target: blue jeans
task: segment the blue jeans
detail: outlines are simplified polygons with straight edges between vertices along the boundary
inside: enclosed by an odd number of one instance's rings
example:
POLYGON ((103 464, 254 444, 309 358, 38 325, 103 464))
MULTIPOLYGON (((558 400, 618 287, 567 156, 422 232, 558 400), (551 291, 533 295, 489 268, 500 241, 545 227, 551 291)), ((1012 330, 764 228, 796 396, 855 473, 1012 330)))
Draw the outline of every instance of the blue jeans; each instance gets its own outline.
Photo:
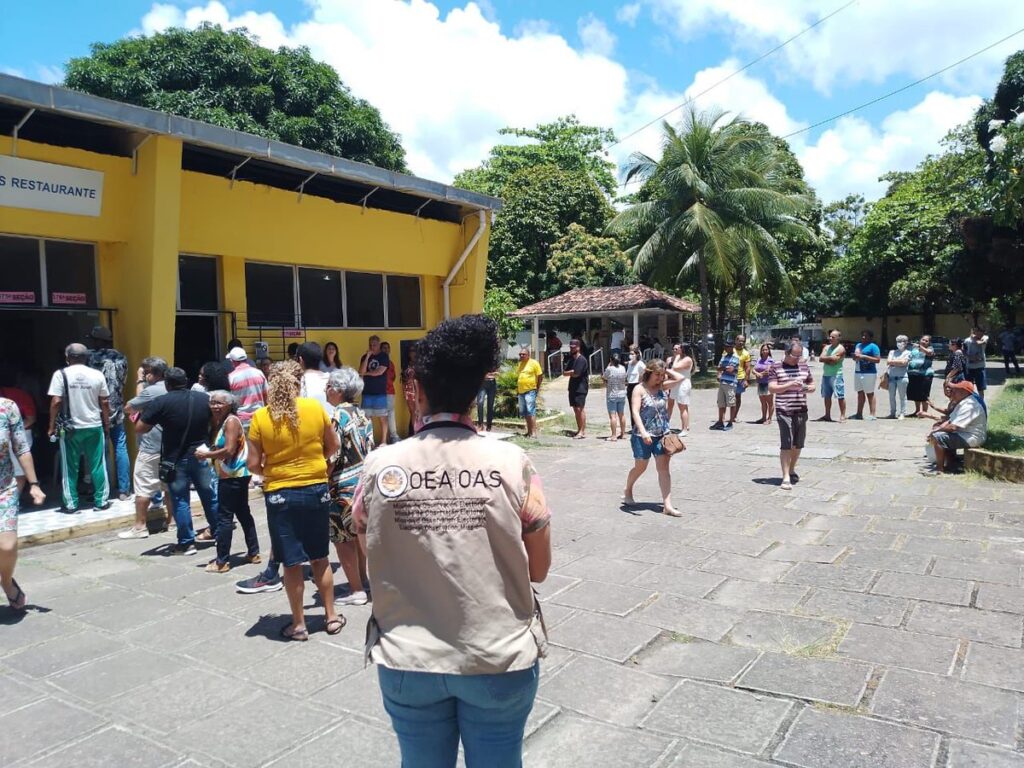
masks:
POLYGON ((398 671, 379 666, 379 678, 384 706, 390 716, 400 745, 403 768, 455 768, 460 737, 464 746, 466 768, 520 768, 525 724, 532 708, 539 681, 539 663, 526 670, 491 675, 456 675, 421 672, 398 671))
POLYGON ((210 462, 199 462, 191 452, 177 462, 175 479, 168 487, 172 510, 177 525, 177 536, 179 545, 188 545, 194 543, 195 535, 190 507, 189 484, 193 484, 200 499, 212 537, 216 536, 218 508, 217 488, 210 462))
POLYGON ((130 462, 127 447, 125 427, 123 422, 116 425, 112 424, 109 431, 110 439, 114 453, 114 463, 116 470, 116 487, 119 494, 131 494, 130 473, 130 462))

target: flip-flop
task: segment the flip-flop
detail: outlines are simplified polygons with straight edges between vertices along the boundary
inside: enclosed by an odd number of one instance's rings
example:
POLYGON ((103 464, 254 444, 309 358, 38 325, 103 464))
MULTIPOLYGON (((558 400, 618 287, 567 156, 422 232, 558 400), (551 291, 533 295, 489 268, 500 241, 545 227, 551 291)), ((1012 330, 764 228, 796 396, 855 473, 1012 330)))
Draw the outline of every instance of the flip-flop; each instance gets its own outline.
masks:
POLYGON ((285 639, 291 641, 308 641, 309 637, 308 629, 304 628, 300 630, 296 630, 293 624, 289 623, 283 627, 280 632, 280 636, 285 639))
POLYGON ((347 623, 345 617, 339 614, 336 618, 327 622, 326 627, 326 631, 328 635, 335 635, 340 633, 347 623))
POLYGON ((785 481, 781 483, 780 488, 783 490, 792 490, 792 486, 790 482, 785 481))
POLYGON ((21 589, 16 580, 12 579, 12 583, 17 591, 15 598, 7 597, 10 608, 16 612, 22 613, 26 610, 27 598, 23 590, 21 589))

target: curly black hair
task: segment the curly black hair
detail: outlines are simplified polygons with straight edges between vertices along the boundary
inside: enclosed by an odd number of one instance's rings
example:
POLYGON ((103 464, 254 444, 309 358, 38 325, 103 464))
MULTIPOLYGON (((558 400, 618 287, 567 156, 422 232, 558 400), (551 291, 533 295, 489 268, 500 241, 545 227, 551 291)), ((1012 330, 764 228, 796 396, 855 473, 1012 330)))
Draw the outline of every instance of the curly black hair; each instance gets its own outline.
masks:
POLYGON ((499 343, 496 324, 484 314, 462 316, 444 321, 420 340, 415 347, 415 359, 413 366, 416 378, 425 393, 431 413, 446 412, 464 414, 475 399, 486 374, 497 368, 500 362, 499 343))
POLYGON ((231 387, 228 377, 228 372, 223 363, 212 361, 204 364, 200 369, 205 381, 205 387, 207 391, 223 390, 230 391, 231 387))

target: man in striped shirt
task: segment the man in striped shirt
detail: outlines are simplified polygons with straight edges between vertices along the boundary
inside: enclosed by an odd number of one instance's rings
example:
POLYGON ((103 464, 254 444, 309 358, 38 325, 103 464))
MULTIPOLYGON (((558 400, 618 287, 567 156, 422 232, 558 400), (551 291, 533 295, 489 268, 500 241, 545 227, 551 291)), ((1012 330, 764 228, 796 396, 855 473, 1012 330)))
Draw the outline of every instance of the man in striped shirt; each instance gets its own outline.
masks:
POLYGON ((237 414, 242 424, 243 428, 247 432, 252 415, 260 408, 266 404, 267 394, 267 384, 265 376, 259 369, 249 365, 247 361, 247 354, 243 347, 235 347, 230 350, 227 356, 233 367, 228 375, 231 391, 238 399, 239 406, 237 414))
POLYGON ((790 490, 793 482, 799 481, 795 468, 805 441, 807 420, 807 393, 814 391, 815 386, 807 363, 801 360, 803 346, 799 340, 792 340, 786 345, 784 358, 780 364, 773 366, 769 374, 769 391, 775 396, 776 418, 780 432, 780 459, 782 474, 781 489, 790 490))

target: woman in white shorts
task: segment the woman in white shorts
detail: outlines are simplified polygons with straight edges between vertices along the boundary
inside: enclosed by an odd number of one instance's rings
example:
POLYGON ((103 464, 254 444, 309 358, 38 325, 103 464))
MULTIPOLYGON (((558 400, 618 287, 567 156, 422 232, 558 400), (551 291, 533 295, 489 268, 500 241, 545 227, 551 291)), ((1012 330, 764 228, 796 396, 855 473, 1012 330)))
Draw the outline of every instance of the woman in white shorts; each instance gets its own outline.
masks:
POLYGON ((688 345, 678 344, 673 345, 672 356, 668 362, 668 368, 678 374, 682 379, 676 386, 669 390, 668 417, 670 424, 674 406, 678 404, 681 423, 681 435, 688 435, 690 418, 689 413, 690 396, 692 388, 691 378, 694 362, 689 353, 688 345))

